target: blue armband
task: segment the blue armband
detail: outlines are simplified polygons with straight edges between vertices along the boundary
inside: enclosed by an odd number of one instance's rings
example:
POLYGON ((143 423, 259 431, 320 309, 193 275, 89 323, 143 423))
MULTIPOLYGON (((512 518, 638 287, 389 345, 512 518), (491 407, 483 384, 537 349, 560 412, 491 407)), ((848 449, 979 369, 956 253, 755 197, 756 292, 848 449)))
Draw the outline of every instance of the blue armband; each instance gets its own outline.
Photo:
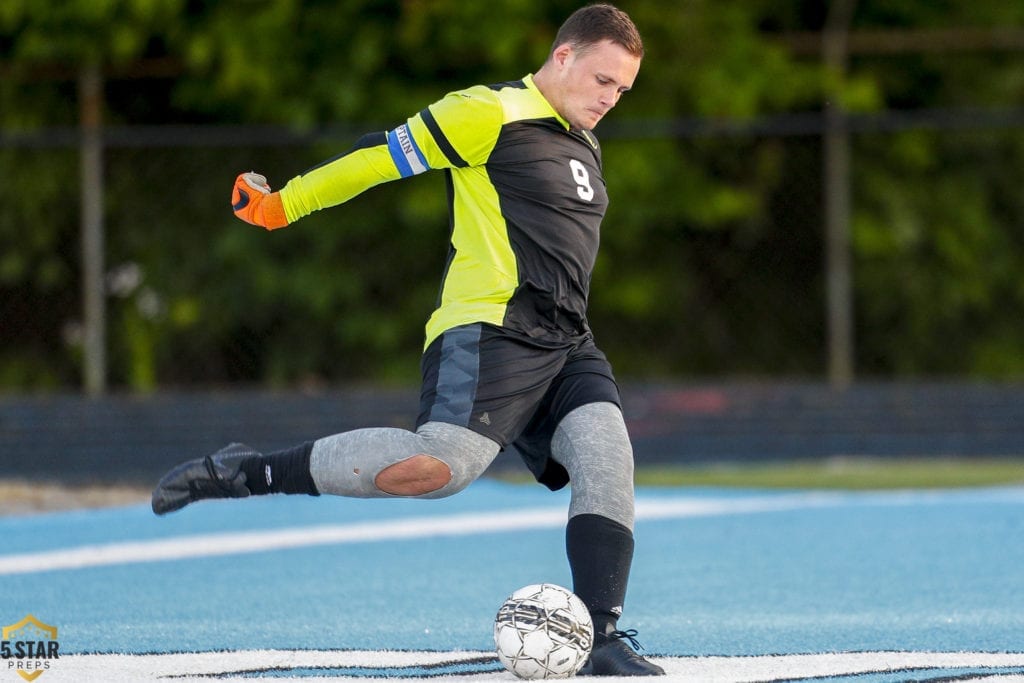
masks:
POLYGON ((403 124, 387 133, 388 150, 393 161, 403 178, 422 173, 430 169, 425 158, 412 137, 407 124, 403 124))

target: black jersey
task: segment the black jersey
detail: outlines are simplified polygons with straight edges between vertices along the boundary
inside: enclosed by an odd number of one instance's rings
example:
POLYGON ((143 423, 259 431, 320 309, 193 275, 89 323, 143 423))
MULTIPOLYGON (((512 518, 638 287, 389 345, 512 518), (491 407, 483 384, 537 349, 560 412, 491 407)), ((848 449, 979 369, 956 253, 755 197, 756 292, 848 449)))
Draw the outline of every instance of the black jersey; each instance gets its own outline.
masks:
POLYGON ((447 329, 479 321, 511 329, 539 340, 565 340, 587 332, 586 312, 591 275, 598 249, 600 225, 609 201, 602 175, 600 145, 590 131, 572 130, 527 76, 522 80, 490 86, 477 86, 447 95, 390 132, 364 138, 354 151, 291 181, 281 193, 289 222, 321 207, 336 204, 378 183, 435 169, 445 169, 449 180, 450 249, 436 309, 427 323, 426 345, 447 329))

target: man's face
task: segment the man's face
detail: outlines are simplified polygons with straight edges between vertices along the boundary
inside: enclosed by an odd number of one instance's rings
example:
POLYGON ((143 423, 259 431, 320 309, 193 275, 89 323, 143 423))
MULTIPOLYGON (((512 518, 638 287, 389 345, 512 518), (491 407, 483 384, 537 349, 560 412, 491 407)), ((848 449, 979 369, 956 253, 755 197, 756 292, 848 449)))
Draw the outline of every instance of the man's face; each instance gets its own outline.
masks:
POLYGON ((631 88, 639 70, 641 60, 616 43, 607 40, 588 46, 583 51, 576 50, 567 44, 560 46, 554 51, 553 58, 557 73, 556 90, 552 95, 552 106, 575 128, 592 130, 608 111, 615 106, 622 94, 631 88))

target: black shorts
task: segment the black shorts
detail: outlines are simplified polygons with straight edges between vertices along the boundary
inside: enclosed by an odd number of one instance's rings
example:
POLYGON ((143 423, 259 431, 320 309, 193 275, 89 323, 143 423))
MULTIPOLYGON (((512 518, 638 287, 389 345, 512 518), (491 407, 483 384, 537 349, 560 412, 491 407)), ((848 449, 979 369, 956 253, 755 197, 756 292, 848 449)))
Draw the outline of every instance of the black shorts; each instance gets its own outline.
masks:
POLYGON ((555 429, 563 417, 576 408, 592 402, 609 402, 621 406, 619 392, 606 357, 595 345, 591 336, 563 343, 539 342, 491 325, 474 324, 448 329, 430 344, 423 354, 421 367, 423 380, 417 426, 430 421, 438 421, 466 427, 495 441, 503 448, 514 445, 538 481, 555 490, 569 482, 564 468, 550 459, 550 444, 555 429))

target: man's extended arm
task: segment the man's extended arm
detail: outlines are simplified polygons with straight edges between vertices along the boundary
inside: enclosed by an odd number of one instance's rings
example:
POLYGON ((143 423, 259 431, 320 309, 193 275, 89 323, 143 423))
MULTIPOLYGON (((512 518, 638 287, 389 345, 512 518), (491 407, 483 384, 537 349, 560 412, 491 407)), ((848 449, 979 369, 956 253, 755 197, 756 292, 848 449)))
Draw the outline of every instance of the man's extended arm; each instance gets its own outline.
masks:
POLYGON ((501 107, 486 89, 480 87, 448 95, 391 131, 366 134, 348 152, 327 161, 292 179, 278 192, 271 191, 264 176, 251 172, 238 175, 232 194, 232 209, 241 220, 270 230, 286 226, 315 211, 340 204, 378 184, 421 173, 433 168, 444 168, 481 163, 493 145, 502 120, 501 107))
POLYGON ((316 210, 342 203, 375 185, 402 177, 389 153, 386 132, 365 135, 354 148, 345 154, 328 161, 293 179, 279 192, 272 192, 264 176, 252 172, 239 175, 232 192, 232 209, 239 218, 249 223, 271 230, 286 226, 316 210))

